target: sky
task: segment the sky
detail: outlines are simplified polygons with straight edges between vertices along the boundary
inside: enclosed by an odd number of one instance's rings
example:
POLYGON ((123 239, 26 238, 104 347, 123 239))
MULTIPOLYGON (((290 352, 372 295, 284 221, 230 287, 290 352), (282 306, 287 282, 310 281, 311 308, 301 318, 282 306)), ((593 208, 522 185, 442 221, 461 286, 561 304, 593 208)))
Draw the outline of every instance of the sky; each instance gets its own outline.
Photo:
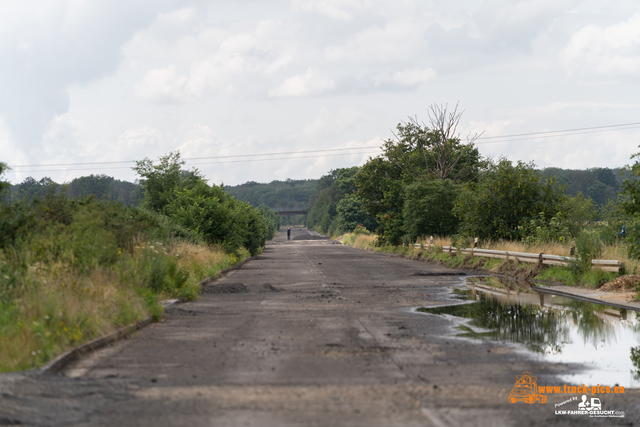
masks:
POLYGON ((364 164, 370 156, 376 156, 383 140, 394 137, 395 126, 411 117, 427 122, 429 106, 436 104, 465 110, 460 122, 460 138, 481 133, 476 142, 483 156, 533 162, 539 167, 584 168, 625 166, 640 147, 640 5, 636 0, 597 1, 565 0, 287 0, 179 0, 5 0, 0 3, 0 160, 13 168, 3 177, 16 184, 29 176, 63 182, 91 174, 105 174, 133 182, 135 160, 158 158, 178 149, 188 168, 198 167, 212 184, 236 185, 244 182, 318 178, 332 169, 364 164))

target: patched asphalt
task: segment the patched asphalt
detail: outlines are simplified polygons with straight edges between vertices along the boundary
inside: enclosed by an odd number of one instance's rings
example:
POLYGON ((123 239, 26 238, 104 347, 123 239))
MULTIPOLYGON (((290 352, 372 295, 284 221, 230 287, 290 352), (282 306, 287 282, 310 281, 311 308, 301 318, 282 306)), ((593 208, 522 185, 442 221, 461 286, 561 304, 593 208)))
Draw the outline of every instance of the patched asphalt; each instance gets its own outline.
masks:
POLYGON ((16 373, 0 375, 0 425, 105 426, 449 426, 630 425, 639 423, 639 393, 635 390, 602 399, 604 407, 627 412, 624 420, 555 415, 554 404, 567 400, 568 395, 549 395, 547 404, 508 403, 508 396, 517 375, 530 370, 542 385, 562 385, 556 374, 577 373, 581 367, 549 363, 513 344, 457 338, 450 335, 457 321, 449 317, 415 313, 414 307, 439 305, 451 301, 450 287, 460 285, 468 272, 381 253, 374 253, 346 247, 307 230, 293 230, 290 242, 284 229, 255 260, 204 288, 200 301, 170 306, 162 322, 146 328, 134 337, 94 353, 61 374, 16 373))

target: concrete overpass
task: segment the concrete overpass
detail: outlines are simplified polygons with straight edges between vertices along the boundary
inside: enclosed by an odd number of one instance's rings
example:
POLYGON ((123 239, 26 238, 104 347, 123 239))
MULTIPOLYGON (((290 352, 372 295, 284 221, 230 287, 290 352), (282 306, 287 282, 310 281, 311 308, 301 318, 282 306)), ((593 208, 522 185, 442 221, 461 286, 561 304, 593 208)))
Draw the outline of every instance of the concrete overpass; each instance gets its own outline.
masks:
POLYGON ((305 215, 308 213, 308 209, 304 208, 280 208, 278 209, 274 209, 278 214, 282 216, 295 215, 305 215))

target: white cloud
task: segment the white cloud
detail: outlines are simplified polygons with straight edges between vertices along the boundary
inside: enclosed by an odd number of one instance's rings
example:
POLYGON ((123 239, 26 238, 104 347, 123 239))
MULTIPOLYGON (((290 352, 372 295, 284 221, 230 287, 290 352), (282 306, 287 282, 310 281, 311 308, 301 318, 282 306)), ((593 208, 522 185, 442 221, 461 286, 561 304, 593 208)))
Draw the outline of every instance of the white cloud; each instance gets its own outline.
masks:
POLYGON ((336 20, 349 22, 353 19, 355 14, 360 13, 365 10, 374 10, 378 13, 392 6, 396 8, 403 6, 397 2, 390 3, 385 1, 364 0, 292 0, 292 8, 294 12, 313 12, 330 17, 336 20))
MULTIPOLYGON (((640 111, 634 97, 638 90, 640 21, 636 0, 622 0, 607 3, 590 0, 458 0, 454 1, 384 0, 297 0, 277 2, 241 1, 162 0, 151 2, 116 0, 7 0, 0 3, 0 122, 0 160, 15 164, 113 160, 153 158, 179 148, 187 156, 255 153, 344 146, 349 141, 369 141, 373 135, 391 136, 390 128, 408 115, 423 114, 430 102, 459 102, 472 128, 504 134, 635 121, 640 111), (585 90, 580 82, 608 82, 585 90)), ((576 168, 597 164, 613 166, 625 163, 639 141, 631 133, 578 135, 562 144, 486 144, 480 149, 546 164, 556 162, 576 168)), ((294 162, 204 165, 203 170, 218 182, 266 181, 277 177, 318 177, 334 167, 350 166, 361 157, 325 157, 321 166, 313 158, 294 162)), ((99 170, 132 180, 130 170, 99 170)))
POLYGON ((437 74, 436 70, 429 68, 413 68, 394 72, 392 76, 384 75, 374 77, 376 86, 384 87, 385 86, 410 88, 415 87, 423 83, 433 80, 437 74))
POLYGON ((572 35, 571 39, 567 44, 562 53, 562 59, 568 73, 581 79, 595 81, 609 81, 618 77, 627 77, 636 78, 640 70, 640 12, 625 21, 604 28, 596 25, 587 25, 572 35))
POLYGON ((368 65, 374 63, 392 64, 396 61, 406 61, 416 57, 415 56, 426 44, 422 37, 423 25, 412 17, 403 17, 402 19, 392 20, 381 27, 373 26, 362 31, 349 38, 346 42, 325 48, 327 61, 347 64, 355 63, 368 65))
POLYGON ((185 100, 186 95, 185 90, 188 79, 178 74, 175 65, 169 65, 168 67, 150 70, 145 76, 140 83, 134 84, 134 95, 141 99, 154 102, 181 102, 185 100))
POLYGON ((291 30, 276 20, 262 20, 255 23, 250 31, 229 29, 208 25, 194 25, 195 30, 182 29, 183 20, 193 20, 193 13, 180 11, 180 19, 171 19, 167 16, 162 16, 147 30, 138 33, 123 49, 133 68, 140 68, 141 61, 166 63, 176 61, 162 67, 149 70, 141 81, 135 85, 134 94, 141 99, 153 102, 181 102, 200 99, 219 93, 256 96, 264 94, 272 76, 288 66, 293 55, 289 43, 291 30))
POLYGON ((269 96, 273 98, 315 96, 330 91, 335 88, 335 84, 334 80, 325 76, 316 70, 308 69, 306 73, 293 76, 287 79, 280 85, 276 88, 269 91, 269 96))

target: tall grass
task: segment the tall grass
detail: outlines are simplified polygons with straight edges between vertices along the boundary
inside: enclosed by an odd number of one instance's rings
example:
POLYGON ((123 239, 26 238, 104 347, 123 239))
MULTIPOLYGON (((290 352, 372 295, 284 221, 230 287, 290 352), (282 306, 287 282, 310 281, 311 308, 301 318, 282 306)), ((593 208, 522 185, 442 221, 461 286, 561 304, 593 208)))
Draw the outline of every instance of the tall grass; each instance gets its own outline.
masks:
POLYGON ((0 248, 0 373, 37 367, 72 347, 150 316, 158 319, 163 311, 157 300, 165 298, 196 299, 199 292, 198 282, 237 262, 249 254, 243 250, 234 255, 225 254, 219 247, 207 246, 194 234, 152 214, 131 208, 93 201, 74 203, 59 198, 38 206, 28 228, 19 230, 12 241, 0 248))
MULTIPOLYGON (((443 258, 437 254, 438 249, 452 244, 451 238, 447 237, 434 236, 434 248, 427 252, 420 248, 414 248, 413 246, 383 247, 376 246, 377 236, 371 233, 367 234, 348 233, 343 236, 343 244, 367 250, 400 253, 408 257, 415 258, 420 255, 436 261, 446 260, 446 264, 455 267, 460 260, 443 258)), ((585 268, 577 274, 571 268, 555 266, 542 271, 538 277, 542 280, 550 280, 571 285, 581 285, 591 287, 595 287, 615 277, 617 273, 608 273, 595 268, 585 268)), ((477 247, 481 248, 513 252, 542 253, 570 257, 572 242, 565 243, 553 242, 534 244, 527 244, 517 241, 500 240, 496 241, 481 242, 477 247)), ((598 259, 617 260, 624 263, 627 274, 640 274, 640 260, 629 258, 624 242, 615 242, 604 246, 598 254, 598 259)), ((484 268, 489 270, 503 261, 489 258, 484 268)), ((429 238, 418 239, 417 243, 427 249, 430 242, 429 238)), ((532 267, 528 263, 525 267, 532 267)))

